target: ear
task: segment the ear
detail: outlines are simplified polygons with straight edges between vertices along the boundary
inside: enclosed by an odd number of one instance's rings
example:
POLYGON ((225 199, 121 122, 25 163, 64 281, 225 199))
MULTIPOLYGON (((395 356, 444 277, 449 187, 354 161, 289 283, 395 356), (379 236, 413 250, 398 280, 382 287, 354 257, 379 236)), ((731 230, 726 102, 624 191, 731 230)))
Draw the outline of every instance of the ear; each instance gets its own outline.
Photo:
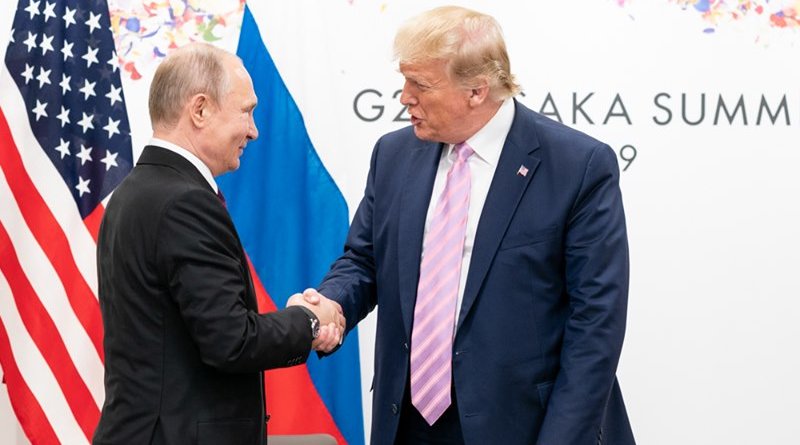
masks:
POLYGON ((198 128, 203 128, 207 126, 212 112, 211 102, 207 95, 202 93, 200 93, 191 97, 187 106, 189 109, 189 116, 194 126, 198 128))
POLYGON ((490 90, 488 82, 485 78, 481 78, 478 83, 477 86, 473 86, 469 91, 469 102, 472 107, 477 107, 481 105, 486 102, 489 97, 490 90))

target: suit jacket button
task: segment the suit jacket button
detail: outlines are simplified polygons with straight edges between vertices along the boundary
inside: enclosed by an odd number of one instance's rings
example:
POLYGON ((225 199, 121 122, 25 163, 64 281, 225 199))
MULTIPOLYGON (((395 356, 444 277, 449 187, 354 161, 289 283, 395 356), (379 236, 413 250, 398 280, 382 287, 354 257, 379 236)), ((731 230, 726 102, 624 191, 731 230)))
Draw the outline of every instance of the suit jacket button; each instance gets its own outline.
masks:
POLYGON ((391 406, 392 413, 395 415, 397 415, 399 410, 398 405, 393 403, 391 406))
POLYGON ((409 348, 408 343, 403 343, 403 350, 407 352, 409 351, 409 348))

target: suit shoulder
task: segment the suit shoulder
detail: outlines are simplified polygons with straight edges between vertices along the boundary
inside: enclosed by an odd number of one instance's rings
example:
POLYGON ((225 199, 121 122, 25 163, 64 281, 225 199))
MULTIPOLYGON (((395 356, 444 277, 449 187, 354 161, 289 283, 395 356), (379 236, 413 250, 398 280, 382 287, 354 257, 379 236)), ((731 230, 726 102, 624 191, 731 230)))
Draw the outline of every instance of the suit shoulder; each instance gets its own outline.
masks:
POLYGON ((598 146, 606 144, 587 134, 541 114, 531 110, 525 109, 531 119, 535 124, 538 137, 543 145, 552 145, 550 144, 564 145, 564 148, 571 147, 578 150, 590 150, 598 146))
POLYGON ((615 161, 616 155, 608 145, 589 135, 531 110, 517 102, 515 121, 516 130, 512 126, 512 131, 509 135, 517 145, 530 145, 532 140, 536 146, 534 155, 545 161, 554 162, 558 169, 576 168, 580 170, 584 169, 591 159, 602 159, 606 162, 615 161))
POLYGON ((158 165, 137 165, 115 190, 111 197, 107 209, 125 216, 131 216, 135 213, 146 219, 156 217, 175 202, 186 200, 193 203, 200 202, 213 202, 216 198, 211 191, 187 179, 179 172, 166 166, 158 165))
POLYGON ((420 143, 422 141, 417 138, 413 130, 413 126, 406 126, 406 127, 387 133, 380 137, 376 143, 376 147, 386 147, 389 149, 396 149, 420 143))

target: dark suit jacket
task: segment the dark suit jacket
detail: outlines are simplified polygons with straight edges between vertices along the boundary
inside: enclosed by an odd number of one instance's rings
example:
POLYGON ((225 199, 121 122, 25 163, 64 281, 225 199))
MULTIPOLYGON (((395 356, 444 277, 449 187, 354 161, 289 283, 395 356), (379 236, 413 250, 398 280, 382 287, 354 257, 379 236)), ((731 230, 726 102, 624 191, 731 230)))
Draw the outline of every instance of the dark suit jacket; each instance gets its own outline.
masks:
POLYGON ((265 444, 265 412, 262 370, 304 363, 312 341, 308 314, 298 307, 259 316, 248 264, 230 215, 198 170, 184 158, 163 148, 147 146, 133 171, 114 192, 104 215, 98 241, 99 297, 104 325, 105 375, 106 398, 93 444, 265 444))
MULTIPOLYGON (((586 445, 600 443, 626 445, 635 443, 615 376, 625 329, 628 283, 628 250, 616 155, 607 145, 542 116, 516 102, 516 114, 505 144, 479 221, 454 343, 453 377, 465 444, 586 445), (527 175, 518 174, 521 165, 528 168, 527 175)), ((409 370, 409 350, 425 220, 442 145, 418 140, 410 127, 383 136, 374 148, 365 194, 352 223, 343 256, 336 261, 318 290, 341 303, 348 320, 358 321, 378 306, 373 404, 372 444, 392 444, 397 432, 399 414, 409 370)))

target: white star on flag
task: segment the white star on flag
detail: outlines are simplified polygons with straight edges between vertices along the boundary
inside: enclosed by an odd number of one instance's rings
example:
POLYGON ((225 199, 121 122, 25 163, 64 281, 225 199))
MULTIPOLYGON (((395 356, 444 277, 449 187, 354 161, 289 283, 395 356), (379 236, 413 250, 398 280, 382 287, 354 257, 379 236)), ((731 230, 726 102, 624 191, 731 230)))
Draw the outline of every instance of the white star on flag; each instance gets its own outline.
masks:
POLYGON ((86 161, 91 161, 93 160, 91 156, 91 147, 88 147, 82 144, 81 143, 81 148, 79 153, 75 156, 80 159, 81 159, 81 165, 84 165, 86 161))
POLYGON ((118 101, 122 102, 121 94, 122 88, 117 88, 112 85, 111 84, 109 92, 104 96, 109 99, 110 103, 111 107, 112 106, 118 101))
POLYGON ((91 67, 92 63, 99 63, 97 56, 98 48, 93 48, 89 47, 87 48, 87 52, 83 57, 82 55, 82 59, 86 60, 87 64, 87 68, 91 67))
POLYGON ((45 34, 42 35, 42 40, 40 44, 40 48, 42 51, 42 55, 46 55, 47 51, 53 51, 54 49, 52 45, 52 43, 54 36, 49 36, 49 37, 45 34))
POLYGON ((94 115, 86 115, 86 113, 82 112, 82 119, 77 124, 83 128, 83 131, 84 135, 87 131, 87 129, 94 129, 93 123, 92 122, 94 115))
POLYGON ((62 91, 62 95, 66 94, 67 91, 71 91, 70 80, 71 82, 71 76, 66 76, 66 75, 62 73, 62 79, 59 85, 61 87, 62 91))
POLYGON ((108 120, 108 124, 102 128, 108 132, 108 136, 109 140, 114 134, 120 134, 118 127, 120 123, 120 121, 118 120, 114 120, 109 117, 108 120))
POLYGON ((119 60, 117 55, 116 52, 113 52, 111 57, 107 62, 107 64, 111 66, 113 71, 116 72, 119 68, 119 60))
POLYGON ((26 40, 23 42, 28 48, 28 50, 29 54, 32 49, 37 47, 36 41, 37 35, 30 32, 28 32, 28 36, 26 40))
POLYGON ((48 22, 50 18, 55 18, 56 16, 54 9, 56 5, 56 3, 47 2, 43 13, 45 17, 45 23, 47 23, 48 22))
POLYGON ((65 40, 62 49, 60 50, 63 55, 63 59, 65 62, 68 58, 73 57, 72 49, 73 45, 74 44, 65 40))
POLYGON ((76 22, 74 18, 77 8, 75 9, 70 9, 68 5, 67 7, 66 5, 65 12, 63 19, 65 23, 65 29, 68 29, 71 24, 76 24, 76 22))
POLYGON ((106 171, 110 170, 111 167, 118 167, 116 160, 117 156, 117 153, 113 153, 109 151, 107 151, 105 157, 100 161, 106 165, 106 171))
POLYGON ((86 25, 90 27, 90 35, 95 29, 99 29, 100 27, 99 21, 101 16, 98 13, 97 15, 92 12, 90 12, 90 17, 85 23, 86 25))
POLYGON ((60 153, 62 159, 66 156, 70 155, 69 146, 68 142, 63 139, 64 138, 59 138, 60 140, 60 144, 54 149, 60 153))
POLYGON ((22 74, 21 74, 24 79, 25 77, 25 84, 27 85, 33 77, 33 73, 34 67, 29 65, 26 62, 26 66, 25 69, 22 74))
POLYGON ((37 79, 39 83, 39 88, 42 88, 44 84, 51 84, 49 77, 51 70, 44 70, 41 66, 40 68, 40 72, 38 76, 37 75, 37 79))
POLYGON ((71 122, 68 115, 69 113, 69 109, 66 109, 62 104, 61 109, 61 113, 56 117, 61 121, 61 125, 62 129, 66 124, 72 123, 71 122))
POLYGON ((87 100, 90 96, 94 96, 96 95, 94 90, 96 83, 97 82, 90 82, 86 79, 84 80, 85 84, 84 85, 79 91, 84 94, 84 100, 87 100))
POLYGON ((79 177, 79 182, 75 187, 79 192, 79 196, 83 196, 84 193, 91 193, 91 192, 88 186, 91 180, 92 179, 88 179, 84 180, 83 177, 79 177))
POLYGON ((39 7, 40 1, 37 1, 29 0, 29 5, 24 10, 30 14, 30 18, 31 20, 36 16, 40 14, 39 7))
POLYGON ((47 103, 41 103, 37 98, 36 103, 36 105, 32 111, 36 116, 36 120, 38 121, 42 116, 47 117, 48 115, 45 109, 47 105, 47 103))

